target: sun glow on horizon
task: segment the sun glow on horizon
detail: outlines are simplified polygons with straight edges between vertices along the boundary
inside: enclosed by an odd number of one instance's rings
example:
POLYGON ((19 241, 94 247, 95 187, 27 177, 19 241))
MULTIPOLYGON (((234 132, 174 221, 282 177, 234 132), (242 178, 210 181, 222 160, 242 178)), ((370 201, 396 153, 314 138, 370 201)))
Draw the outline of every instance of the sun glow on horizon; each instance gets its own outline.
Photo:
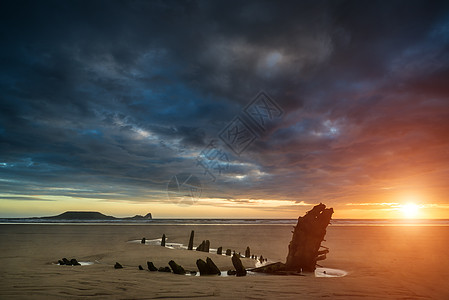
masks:
POLYGON ((420 206, 414 203, 406 203, 408 204, 401 205, 400 209, 402 212, 405 218, 412 219, 410 218, 415 218, 419 215, 420 207, 420 206))

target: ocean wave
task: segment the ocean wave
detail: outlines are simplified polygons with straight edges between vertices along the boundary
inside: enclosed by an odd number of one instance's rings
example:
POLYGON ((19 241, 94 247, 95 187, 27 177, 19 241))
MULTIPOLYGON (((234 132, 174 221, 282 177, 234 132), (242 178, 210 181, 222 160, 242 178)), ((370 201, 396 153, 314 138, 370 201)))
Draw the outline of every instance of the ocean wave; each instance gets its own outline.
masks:
MULTIPOLYGON (((49 220, 34 218, 27 218, 5 219, 0 219, 0 223, 15 224, 90 224, 94 225, 96 224, 141 225, 289 225, 293 226, 297 224, 297 219, 170 219, 136 220, 78 220, 74 219, 68 220, 49 220)), ((331 221, 331 226, 449 226, 449 219, 399 219, 335 219, 331 221)))

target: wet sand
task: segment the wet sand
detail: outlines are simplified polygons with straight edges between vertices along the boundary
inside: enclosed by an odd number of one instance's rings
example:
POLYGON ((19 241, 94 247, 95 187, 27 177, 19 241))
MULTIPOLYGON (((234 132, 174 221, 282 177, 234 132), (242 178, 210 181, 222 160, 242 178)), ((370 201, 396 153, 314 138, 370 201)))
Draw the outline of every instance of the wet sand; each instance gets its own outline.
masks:
MULTIPOLYGON (((194 251, 172 249, 130 242, 145 237, 149 240, 159 238, 165 233, 169 242, 187 244, 191 230, 195 230, 195 246, 205 239, 211 240, 211 248, 229 248, 243 253, 249 245, 253 254, 266 256, 270 261, 285 261, 291 236, 291 226, 281 225, 68 225, 48 225, 38 224, 16 225, 1 224, 0 229, 0 299, 77 299, 85 298, 108 299, 176 299, 180 298, 265 299, 316 299, 325 297, 331 299, 449 299, 449 290, 446 283, 449 270, 449 226, 401 226, 340 226, 330 226, 324 244, 330 248, 327 260, 321 262, 322 266, 348 271, 347 277, 323 278, 311 276, 283 276, 211 277, 187 276, 137 270, 139 264, 146 268, 146 261, 152 261, 157 267, 166 266, 171 258, 188 270, 196 270, 195 260, 210 256, 223 272, 233 267, 230 257, 194 251), (60 266, 55 263, 63 257, 96 263, 85 266, 60 266), (123 265, 123 269, 113 269, 116 260, 123 265)), ((254 260, 242 259, 246 268, 254 266, 254 260)))

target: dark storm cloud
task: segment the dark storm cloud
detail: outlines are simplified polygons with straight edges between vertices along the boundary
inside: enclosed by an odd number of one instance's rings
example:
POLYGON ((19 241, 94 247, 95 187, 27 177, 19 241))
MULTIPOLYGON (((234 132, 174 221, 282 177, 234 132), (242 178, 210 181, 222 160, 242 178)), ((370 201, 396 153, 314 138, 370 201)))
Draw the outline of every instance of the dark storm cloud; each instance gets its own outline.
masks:
POLYGON ((426 177, 441 188, 441 174, 448 161, 446 132, 449 127, 448 79, 449 69, 449 5, 435 1, 295 1, 278 3, 274 1, 50 1, 5 1, 1 8, 0 133, 0 171, 2 191, 12 194, 32 194, 39 190, 51 194, 102 199, 130 199, 138 201, 139 197, 156 198, 162 194, 169 178, 182 171, 202 174, 194 158, 261 89, 265 90, 284 108, 284 117, 254 143, 239 158, 232 156, 231 168, 207 189, 206 195, 212 197, 287 199, 310 202, 367 196, 392 183, 402 186, 409 184, 400 170, 408 170, 408 176, 426 177))

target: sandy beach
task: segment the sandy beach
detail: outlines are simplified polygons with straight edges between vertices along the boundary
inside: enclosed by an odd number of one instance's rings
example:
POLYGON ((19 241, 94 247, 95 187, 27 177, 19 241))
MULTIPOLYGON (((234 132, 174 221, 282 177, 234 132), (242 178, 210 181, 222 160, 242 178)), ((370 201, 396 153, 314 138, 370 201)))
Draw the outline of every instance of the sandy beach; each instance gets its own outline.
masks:
MULTIPOLYGON (((146 266, 146 261, 151 261, 158 267, 167 265, 172 259, 188 270, 197 270, 195 263, 198 258, 211 257, 223 272, 232 268, 231 258, 210 253, 166 248, 132 242, 141 238, 156 239, 166 234, 168 243, 188 243, 190 231, 195 229, 195 246, 205 239, 211 240, 211 248, 223 247, 244 253, 246 246, 250 246, 252 253, 266 257, 271 261, 285 261, 291 236, 291 226, 285 225, 51 225, 39 224, 16 225, 2 224, 0 228, 0 299, 72 299, 83 298, 106 299, 176 299, 180 298, 263 299, 315 299, 319 298, 340 299, 377 299, 381 298, 398 299, 448 299, 447 278, 449 259, 447 252, 449 244, 449 226, 330 226, 324 244, 331 249, 327 259, 322 262, 322 266, 348 271, 345 277, 326 278, 310 276, 286 276, 258 275, 242 277, 227 276, 187 276, 138 270, 138 265, 146 266), (58 266, 57 261, 63 257, 73 258, 94 264, 83 266, 58 266), (115 262, 120 262, 125 268, 114 269, 115 262)), ((242 259, 244 266, 249 268, 254 266, 254 260, 242 259)))

